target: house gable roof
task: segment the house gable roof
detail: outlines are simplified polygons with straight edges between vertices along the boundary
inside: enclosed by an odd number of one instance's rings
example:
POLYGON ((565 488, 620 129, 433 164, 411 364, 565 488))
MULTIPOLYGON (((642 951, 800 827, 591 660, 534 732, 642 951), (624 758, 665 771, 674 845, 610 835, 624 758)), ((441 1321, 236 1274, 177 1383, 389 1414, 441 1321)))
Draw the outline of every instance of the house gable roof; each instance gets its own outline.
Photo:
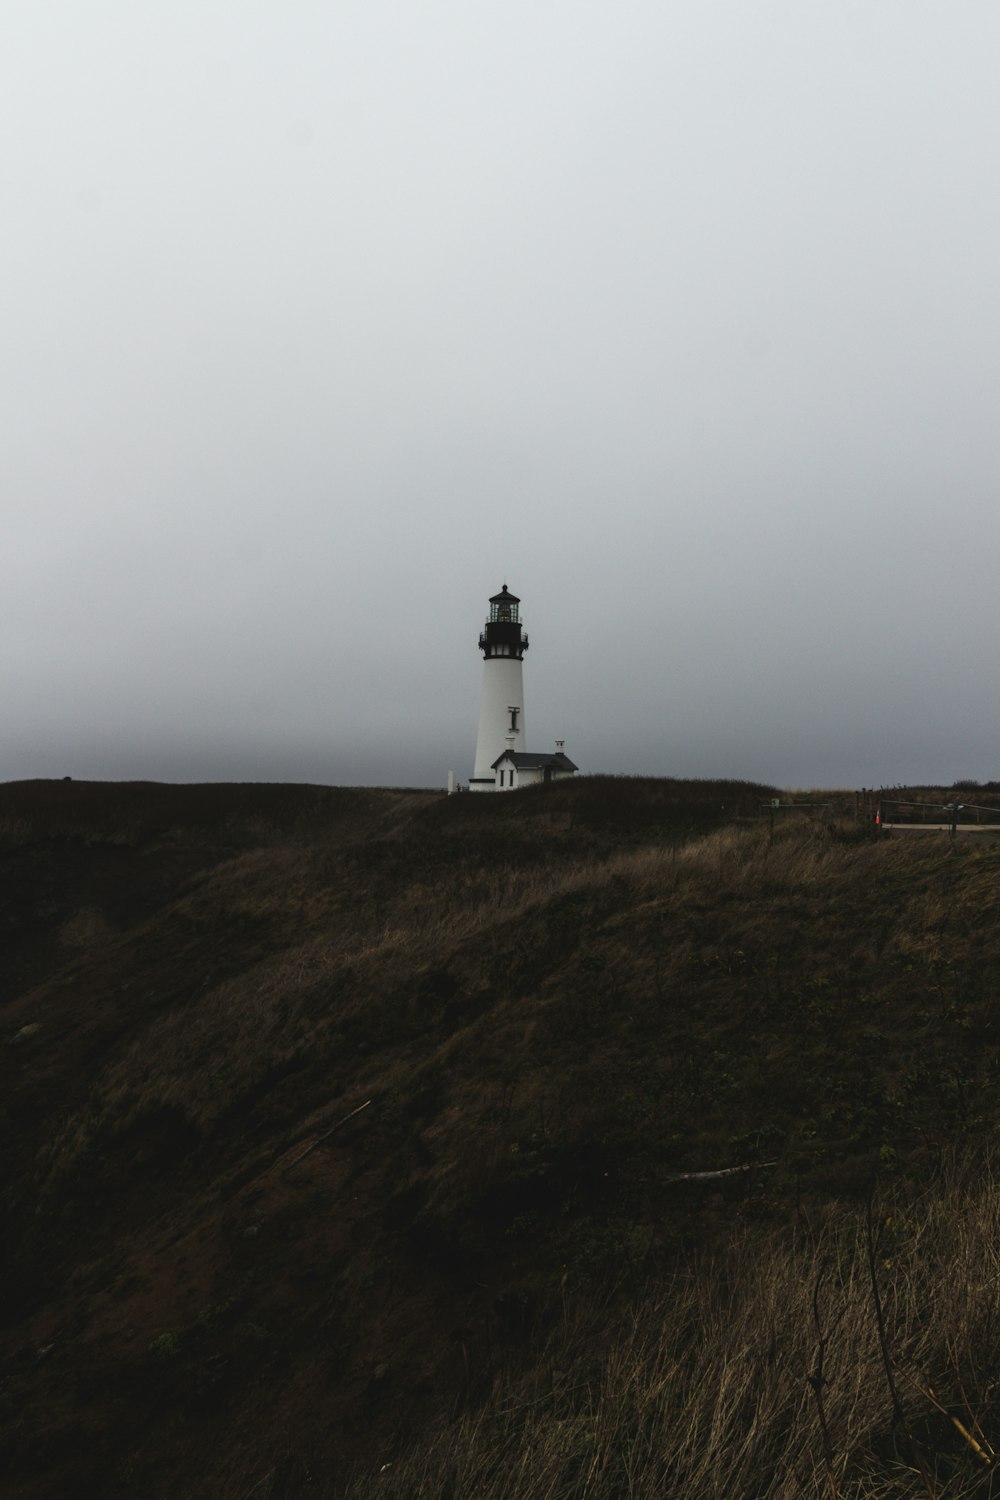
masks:
POLYGON ((492 764, 492 768, 497 769, 501 764, 510 763, 516 769, 535 769, 548 767, 569 772, 576 772, 579 768, 562 752, 549 753, 543 752, 517 752, 506 749, 492 764))

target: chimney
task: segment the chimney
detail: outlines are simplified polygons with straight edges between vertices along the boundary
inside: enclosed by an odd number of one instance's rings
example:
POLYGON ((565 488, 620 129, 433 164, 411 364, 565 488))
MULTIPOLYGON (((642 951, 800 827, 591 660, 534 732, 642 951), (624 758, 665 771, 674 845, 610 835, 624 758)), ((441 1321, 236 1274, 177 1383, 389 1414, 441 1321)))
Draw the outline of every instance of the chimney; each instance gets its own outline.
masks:
POLYGON ((556 739, 555 743, 556 753, 563 753, 565 742, 563 739, 556 739))

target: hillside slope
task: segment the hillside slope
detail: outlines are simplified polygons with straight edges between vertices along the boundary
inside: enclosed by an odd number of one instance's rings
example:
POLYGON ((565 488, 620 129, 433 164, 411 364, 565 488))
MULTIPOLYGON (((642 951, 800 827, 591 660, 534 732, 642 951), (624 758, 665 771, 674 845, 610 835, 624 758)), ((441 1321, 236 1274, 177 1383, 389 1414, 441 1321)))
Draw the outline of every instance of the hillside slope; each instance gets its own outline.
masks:
POLYGON ((776 1223, 804 1205, 863 1195, 876 1173, 926 1180, 955 1142, 988 1136, 997 1106, 998 853, 931 839, 873 843, 850 828, 805 822, 771 832, 757 814, 768 787, 593 779, 501 798, 304 787, 161 787, 33 783, 0 787, 5 1223, 0 1441, 11 1495, 265 1496, 334 1493, 356 1466, 374 1474, 429 1423, 482 1401, 498 1370, 529 1362, 568 1298, 618 1297, 670 1275, 679 1255, 723 1241, 735 1224, 776 1223), (706 1185, 683 1175, 755 1162, 775 1164, 706 1185))

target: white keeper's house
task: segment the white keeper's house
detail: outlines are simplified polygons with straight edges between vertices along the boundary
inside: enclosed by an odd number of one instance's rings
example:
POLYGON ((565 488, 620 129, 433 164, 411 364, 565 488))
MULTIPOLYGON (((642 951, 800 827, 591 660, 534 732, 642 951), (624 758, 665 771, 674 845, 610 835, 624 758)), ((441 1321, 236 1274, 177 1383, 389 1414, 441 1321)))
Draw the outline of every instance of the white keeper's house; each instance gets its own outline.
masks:
POLYGON ((553 782, 574 775, 579 769, 564 752, 564 742, 557 739, 553 753, 526 750, 522 665, 529 643, 519 618, 520 599, 509 591, 505 582, 501 591, 489 600, 489 614, 478 642, 484 657, 484 670, 474 772, 469 784, 470 791, 509 791, 532 784, 553 782))

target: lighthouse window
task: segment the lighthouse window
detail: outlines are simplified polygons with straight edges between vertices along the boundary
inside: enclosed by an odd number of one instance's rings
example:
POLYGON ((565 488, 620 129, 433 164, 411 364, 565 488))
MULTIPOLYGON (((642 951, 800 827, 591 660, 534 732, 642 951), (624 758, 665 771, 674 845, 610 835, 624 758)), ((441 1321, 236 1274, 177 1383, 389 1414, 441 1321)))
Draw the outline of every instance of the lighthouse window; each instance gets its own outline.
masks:
POLYGON ((516 731, 518 727, 517 721, 519 709, 515 707, 511 707, 509 711, 510 713, 510 728, 512 731, 516 731))

